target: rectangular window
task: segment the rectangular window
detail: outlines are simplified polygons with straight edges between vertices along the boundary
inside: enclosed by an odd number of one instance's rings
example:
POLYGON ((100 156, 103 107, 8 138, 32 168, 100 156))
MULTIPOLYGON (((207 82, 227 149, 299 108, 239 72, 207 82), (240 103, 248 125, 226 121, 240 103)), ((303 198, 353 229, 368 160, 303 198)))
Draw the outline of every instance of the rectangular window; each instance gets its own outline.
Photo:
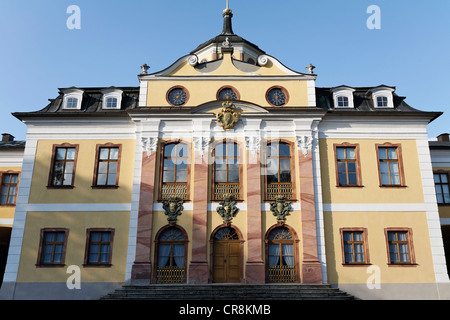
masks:
POLYGON ((387 144, 386 146, 377 146, 379 166, 380 186, 404 186, 401 158, 400 146, 387 144))
POLYGON ((66 103, 66 104, 65 108, 70 109, 77 109, 78 107, 78 98, 67 98, 66 103))
POLYGON ((72 187, 74 182, 75 171, 78 146, 76 145, 66 147, 64 146, 54 146, 51 171, 50 170, 49 185, 51 187, 72 187))
POLYGON ((87 229, 87 241, 86 246, 85 265, 92 265, 111 266, 112 249, 114 232, 114 229, 87 229))
POLYGON ((338 106, 341 107, 348 107, 349 105, 349 101, 348 97, 340 96, 338 98, 338 106))
POLYGON ((438 204, 450 204, 450 191, 449 177, 448 173, 434 173, 434 177, 435 187, 437 199, 438 204))
POLYGON ((414 257, 412 243, 411 229, 402 229, 398 230, 392 229, 387 229, 386 232, 387 241, 388 249, 388 263, 392 265, 397 264, 414 264, 414 257))
POLYGON ((377 97, 377 107, 387 107, 388 105, 388 98, 384 96, 380 96, 382 97, 377 97))
POLYGON ((97 148, 97 160, 95 168, 94 179, 94 186, 101 187, 114 187, 118 186, 118 181, 120 164, 120 160, 121 146, 119 145, 110 146, 104 145, 100 146, 100 144, 97 148))
POLYGON ((14 174, 4 173, 2 176, 1 192, 0 201, 0 205, 15 205, 16 201, 17 190, 18 184, 18 180, 19 174, 14 174))
POLYGON ((40 248, 38 256, 38 260, 37 265, 54 266, 63 266, 65 262, 65 257, 66 245, 68 233, 68 229, 42 229, 41 232, 40 248))
POLYGON ((359 170, 359 160, 357 146, 335 146, 335 153, 337 165, 337 180, 339 186, 359 186, 361 182, 360 183, 359 170))
POLYGON ((369 264, 369 259, 367 249, 367 233, 366 229, 362 228, 351 228, 347 229, 340 229, 341 234, 343 257, 343 261, 344 265, 365 264, 369 264))

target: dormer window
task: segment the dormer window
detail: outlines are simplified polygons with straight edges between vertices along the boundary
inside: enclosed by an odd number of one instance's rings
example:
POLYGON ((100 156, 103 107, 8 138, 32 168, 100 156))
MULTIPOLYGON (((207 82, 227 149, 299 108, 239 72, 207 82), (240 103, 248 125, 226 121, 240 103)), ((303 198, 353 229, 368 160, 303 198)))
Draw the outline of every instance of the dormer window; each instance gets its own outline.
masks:
POLYGON ((371 90, 373 102, 375 108, 394 108, 393 99, 393 93, 395 89, 391 87, 382 86, 381 86, 371 89, 371 90))
POLYGON ((345 86, 339 86, 341 87, 332 88, 333 95, 333 99, 335 108, 354 108, 353 95, 353 91, 354 93, 355 89, 345 86))
POLYGON ((348 107, 349 105, 349 101, 348 97, 342 96, 340 96, 337 98, 338 102, 338 107, 348 107))
POLYGON ((123 92, 122 90, 114 88, 109 88, 102 91, 103 95, 102 108, 104 109, 113 110, 117 110, 121 109, 122 96, 123 92))
POLYGON ((62 108, 68 110, 80 110, 81 108, 82 99, 84 91, 79 89, 73 88, 62 90, 63 94, 64 93, 63 103, 62 108))

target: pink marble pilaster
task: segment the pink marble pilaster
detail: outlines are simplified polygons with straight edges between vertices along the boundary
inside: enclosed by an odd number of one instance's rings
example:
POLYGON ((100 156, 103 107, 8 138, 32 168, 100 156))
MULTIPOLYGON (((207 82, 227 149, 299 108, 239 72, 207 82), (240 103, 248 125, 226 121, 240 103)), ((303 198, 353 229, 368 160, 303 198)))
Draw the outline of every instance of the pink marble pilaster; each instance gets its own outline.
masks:
POLYGON ((254 153, 250 152, 248 153, 247 174, 247 179, 246 183, 247 191, 247 251, 246 274, 246 283, 258 284, 265 283, 265 266, 263 261, 262 252, 261 209, 261 171, 258 151, 254 153))
POLYGON ((322 277, 321 266, 318 258, 316 225, 315 208, 313 170, 312 153, 310 150, 306 156, 299 150, 299 178, 300 202, 302 225, 302 238, 303 250, 302 273, 302 283, 322 283, 322 277))
POLYGON ((193 172, 194 178, 193 194, 192 198, 193 202, 193 222, 192 245, 192 259, 189 266, 189 284, 201 284, 208 283, 209 277, 209 270, 207 262, 207 227, 208 175, 208 162, 203 158, 207 158, 207 154, 203 155, 196 151, 195 156, 194 168, 193 172))
POLYGON ((156 152, 153 152, 148 158, 146 152, 143 152, 142 159, 141 181, 140 190, 140 197, 138 217, 137 237, 136 242, 136 254, 131 276, 132 282, 139 282, 150 283, 151 275, 151 259, 150 261, 152 231, 153 209, 154 198, 155 180, 156 152))

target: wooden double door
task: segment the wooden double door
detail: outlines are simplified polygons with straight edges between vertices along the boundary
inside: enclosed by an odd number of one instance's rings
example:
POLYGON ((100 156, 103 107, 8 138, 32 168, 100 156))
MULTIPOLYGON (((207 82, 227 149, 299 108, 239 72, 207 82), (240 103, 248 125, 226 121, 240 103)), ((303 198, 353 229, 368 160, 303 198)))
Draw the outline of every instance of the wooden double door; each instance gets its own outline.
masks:
MULTIPOLYGON (((216 235, 213 245, 213 283, 237 283, 241 281, 241 244, 238 237, 231 234, 232 238, 217 237, 221 235, 216 235)), ((232 230, 222 230, 227 232, 232 230)), ((229 229, 228 227, 223 229, 229 229)))

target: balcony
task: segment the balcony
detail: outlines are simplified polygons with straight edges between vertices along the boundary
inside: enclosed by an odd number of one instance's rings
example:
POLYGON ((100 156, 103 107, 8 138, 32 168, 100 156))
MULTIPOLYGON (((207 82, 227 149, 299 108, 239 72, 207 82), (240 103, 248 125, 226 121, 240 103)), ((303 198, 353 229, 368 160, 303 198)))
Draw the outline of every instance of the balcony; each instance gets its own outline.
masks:
POLYGON ((188 200, 187 195, 187 183, 163 183, 161 189, 161 200, 168 200, 171 198, 176 197, 183 200, 188 200))
POLYGON ((214 188, 214 194, 213 196, 214 200, 222 200, 228 195, 234 196, 234 199, 240 199, 240 184, 238 183, 215 183, 214 188))
POLYGON ((292 183, 288 182, 290 183, 268 183, 267 185, 267 189, 266 200, 275 200, 279 196, 283 196, 286 200, 290 200, 294 198, 293 197, 292 183))

